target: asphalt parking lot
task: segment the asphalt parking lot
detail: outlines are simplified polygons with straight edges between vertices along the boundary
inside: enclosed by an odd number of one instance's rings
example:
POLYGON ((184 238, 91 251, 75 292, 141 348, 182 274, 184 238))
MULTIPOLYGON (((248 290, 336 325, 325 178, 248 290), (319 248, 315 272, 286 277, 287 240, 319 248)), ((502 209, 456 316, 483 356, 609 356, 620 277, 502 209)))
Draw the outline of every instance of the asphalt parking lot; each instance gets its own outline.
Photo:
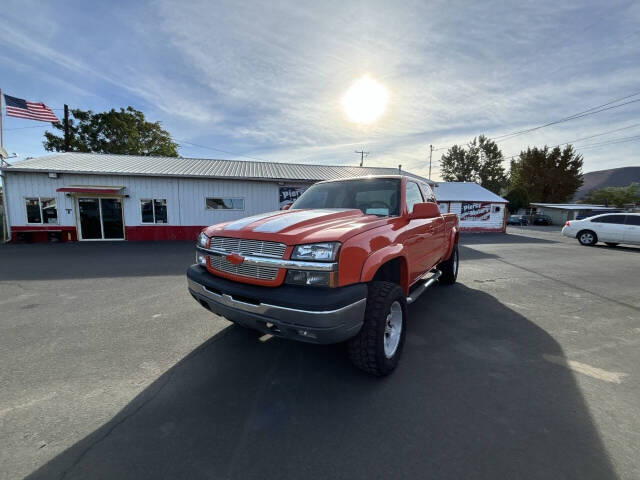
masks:
POLYGON ((454 286, 432 288, 411 306, 407 343, 401 364, 395 374, 382 380, 366 376, 350 365, 341 346, 322 347, 270 339, 266 341, 206 312, 187 294, 184 272, 194 256, 192 243, 111 243, 4 245, 0 247, 0 478, 148 478, 281 479, 324 478, 579 479, 640 478, 640 247, 582 247, 553 228, 513 227, 508 235, 478 234, 462 236, 460 282, 454 286))

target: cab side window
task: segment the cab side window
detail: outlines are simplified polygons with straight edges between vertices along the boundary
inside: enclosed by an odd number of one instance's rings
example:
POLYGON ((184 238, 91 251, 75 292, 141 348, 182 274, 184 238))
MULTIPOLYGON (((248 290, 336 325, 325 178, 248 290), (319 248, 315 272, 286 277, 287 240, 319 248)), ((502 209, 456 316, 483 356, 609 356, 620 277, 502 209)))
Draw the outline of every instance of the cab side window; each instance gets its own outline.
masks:
POLYGON ((406 185, 406 201, 408 212, 411 213, 413 212, 413 208, 416 203, 420 203, 424 202, 423 197, 417 183, 409 181, 406 185))
POLYGON ((640 216, 638 215, 627 215, 626 218, 627 219, 626 224, 629 225, 640 226, 640 216))
POLYGON ((420 185, 421 189, 426 202, 436 202, 436 198, 434 193, 432 189, 429 185, 423 183, 421 184, 420 185))

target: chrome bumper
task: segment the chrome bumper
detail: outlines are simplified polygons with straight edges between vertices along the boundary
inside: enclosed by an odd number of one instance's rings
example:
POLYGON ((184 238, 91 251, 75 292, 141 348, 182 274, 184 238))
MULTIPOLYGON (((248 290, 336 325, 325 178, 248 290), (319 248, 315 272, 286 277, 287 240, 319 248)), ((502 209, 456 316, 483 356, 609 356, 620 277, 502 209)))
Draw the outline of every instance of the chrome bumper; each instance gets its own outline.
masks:
POLYGON ((319 311, 299 309, 258 302, 250 303, 243 301, 223 292, 216 292, 188 277, 188 287, 191 294, 207 309, 236 323, 268 333, 292 339, 316 343, 338 343, 354 336, 360 329, 363 323, 366 304, 366 297, 334 310, 323 310, 319 311))

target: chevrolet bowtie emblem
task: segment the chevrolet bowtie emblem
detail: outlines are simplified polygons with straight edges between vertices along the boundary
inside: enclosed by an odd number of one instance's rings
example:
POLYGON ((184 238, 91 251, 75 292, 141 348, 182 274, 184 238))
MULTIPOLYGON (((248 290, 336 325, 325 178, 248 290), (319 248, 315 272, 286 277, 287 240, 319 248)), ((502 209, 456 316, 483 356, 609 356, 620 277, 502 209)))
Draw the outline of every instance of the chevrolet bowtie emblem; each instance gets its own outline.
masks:
POLYGON ((227 261, 234 265, 238 265, 244 262, 244 257, 236 253, 231 253, 233 254, 230 254, 225 257, 227 261))

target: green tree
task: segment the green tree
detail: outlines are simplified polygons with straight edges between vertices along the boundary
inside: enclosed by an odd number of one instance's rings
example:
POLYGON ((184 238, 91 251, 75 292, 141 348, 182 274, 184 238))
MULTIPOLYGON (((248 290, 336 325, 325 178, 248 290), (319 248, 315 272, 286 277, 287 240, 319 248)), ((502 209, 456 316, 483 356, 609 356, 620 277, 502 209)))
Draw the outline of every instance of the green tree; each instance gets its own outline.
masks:
MULTIPOLYGON (((165 156, 174 157, 178 156, 177 145, 172 139, 169 133, 161 127, 160 122, 147 122, 143 113, 129 106, 119 111, 112 109, 106 112, 98 113, 76 109, 71 110, 72 117, 69 121, 70 151, 153 156, 165 156)), ((47 131, 45 135, 44 148, 48 151, 65 151, 64 128, 63 123, 59 122, 51 125, 62 134, 59 136, 47 131)))
POLYGON ((625 187, 607 187, 590 191, 582 200, 584 203, 597 204, 613 205, 617 207, 622 207, 626 204, 631 204, 640 203, 640 190, 635 182, 625 187))
POLYGON ((470 181, 478 183, 492 192, 499 194, 501 190, 507 183, 507 178, 505 170, 502 164, 504 159, 501 151, 493 140, 481 135, 469 142, 466 148, 456 145, 452 146, 441 158, 441 176, 446 181, 470 181))
POLYGON ((511 176, 510 189, 521 188, 527 192, 531 202, 558 203, 568 201, 582 184, 582 171, 583 159, 581 155, 576 154, 572 146, 568 144, 563 150, 558 147, 551 149, 546 146, 542 148, 534 147, 521 152, 518 159, 511 162, 511 176))
POLYGON ((504 198, 509 201, 508 208, 511 213, 516 213, 522 208, 526 208, 529 204, 529 197, 527 192, 524 188, 520 187, 517 187, 510 189, 504 198))

